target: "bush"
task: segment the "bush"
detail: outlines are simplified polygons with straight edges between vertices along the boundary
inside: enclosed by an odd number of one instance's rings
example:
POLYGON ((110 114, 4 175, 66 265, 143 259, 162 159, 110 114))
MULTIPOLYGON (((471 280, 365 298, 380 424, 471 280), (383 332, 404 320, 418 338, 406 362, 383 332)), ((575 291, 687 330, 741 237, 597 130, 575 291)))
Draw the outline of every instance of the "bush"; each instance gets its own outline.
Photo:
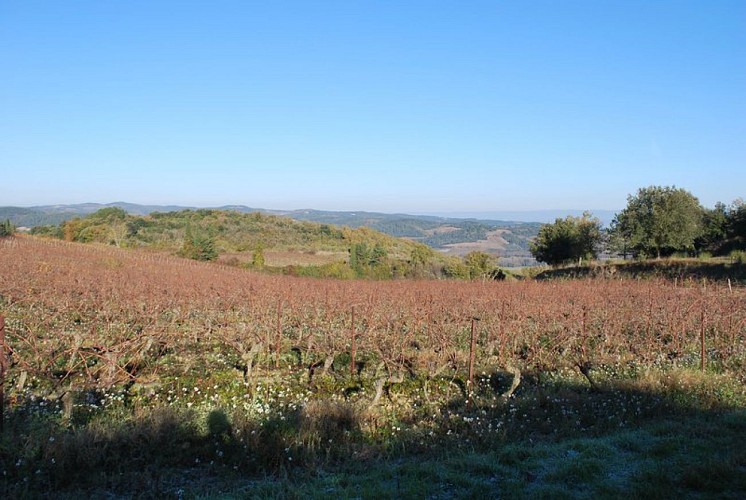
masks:
POLYGON ((13 234, 15 230, 14 226, 13 225, 8 218, 4 221, 6 222, 0 223, 0 237, 9 236, 13 234))
POLYGON ((185 229, 184 240, 182 248, 178 255, 200 261, 209 261, 216 260, 218 256, 214 238, 200 232, 197 233, 193 232, 191 225, 188 223, 185 229))
POLYGON ((742 250, 734 250, 730 252, 729 257, 731 261, 736 264, 746 264, 746 251, 742 250))

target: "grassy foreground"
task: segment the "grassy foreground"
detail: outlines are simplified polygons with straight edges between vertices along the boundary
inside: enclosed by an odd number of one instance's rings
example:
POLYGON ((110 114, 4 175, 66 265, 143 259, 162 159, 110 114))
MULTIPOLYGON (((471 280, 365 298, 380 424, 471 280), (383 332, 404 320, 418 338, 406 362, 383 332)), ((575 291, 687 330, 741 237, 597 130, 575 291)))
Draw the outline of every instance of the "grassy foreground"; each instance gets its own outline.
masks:
POLYGON ((251 386, 238 381, 209 386, 218 379, 200 380, 196 386, 146 395, 88 393, 77 398, 67 419, 61 405, 29 397, 7 415, 0 453, 2 472, 0 492, 4 497, 99 497, 172 498, 253 497, 282 498, 464 498, 481 497, 558 498, 638 497, 655 498, 685 497, 742 498, 746 488, 746 398, 743 388, 721 375, 681 368, 658 373, 642 372, 601 380, 594 390, 575 372, 544 374, 542 381, 529 373, 510 399, 502 396, 510 376, 499 372, 480 377, 468 402, 460 390, 447 380, 409 380, 391 388, 379 406, 371 407, 371 388, 348 376, 328 375, 311 387, 292 376, 282 379, 268 373, 251 386))
MULTIPOLYGON (((361 463, 308 473, 289 474, 280 480, 270 479, 243 482, 233 479, 199 485, 190 493, 195 496, 260 496, 282 498, 399 498, 586 498, 616 497, 657 498, 685 497, 742 498, 746 488, 746 458, 739 442, 743 443, 746 415, 742 412, 714 418, 693 418, 665 419, 638 429, 620 432, 597 438, 578 438, 546 443, 519 442, 504 445, 493 451, 462 451, 442 456, 404 458, 361 463)), ((183 491, 183 487, 175 486, 175 492, 183 491)))
POLYGON ((0 243, 0 312, 5 318, 6 367, 3 430, 0 436, 0 498, 479 498, 646 497, 742 498, 746 496, 746 292, 740 286, 601 278, 555 282, 349 282, 278 277, 143 253, 21 238, 0 243))

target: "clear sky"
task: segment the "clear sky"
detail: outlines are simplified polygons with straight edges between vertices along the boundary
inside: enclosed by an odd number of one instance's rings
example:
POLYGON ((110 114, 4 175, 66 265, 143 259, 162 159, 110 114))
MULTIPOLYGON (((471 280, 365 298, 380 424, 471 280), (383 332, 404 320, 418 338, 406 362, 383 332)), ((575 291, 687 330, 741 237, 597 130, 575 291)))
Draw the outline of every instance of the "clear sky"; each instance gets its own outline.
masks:
POLYGON ((1 0, 0 9, 0 206, 125 201, 137 203, 209 206, 236 204, 279 209, 371 210, 389 212, 452 212, 557 209, 617 209, 625 207, 627 195, 648 185, 675 185, 693 192, 705 206, 746 196, 746 1, 623 0, 503 1, 220 1, 59 1, 1 0))

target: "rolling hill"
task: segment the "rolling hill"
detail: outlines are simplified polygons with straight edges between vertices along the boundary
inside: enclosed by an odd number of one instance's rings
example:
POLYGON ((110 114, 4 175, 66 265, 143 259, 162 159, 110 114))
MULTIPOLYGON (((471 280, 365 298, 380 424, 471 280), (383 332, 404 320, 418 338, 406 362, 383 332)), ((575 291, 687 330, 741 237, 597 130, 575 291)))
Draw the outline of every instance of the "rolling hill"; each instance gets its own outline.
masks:
POLYGON ((259 212, 243 213, 232 210, 207 209, 153 212, 147 215, 132 215, 117 207, 107 207, 82 217, 71 218, 59 225, 39 226, 32 229, 32 234, 83 243, 93 243, 176 254, 200 260, 218 260, 225 264, 258 268, 293 274, 326 277, 350 278, 355 277, 384 279, 402 277, 435 277, 448 276, 448 269, 456 269, 460 260, 438 253, 421 243, 407 239, 393 237, 367 227, 353 228, 293 219, 259 212))
MULTIPOLYGON (((288 217, 295 220, 353 228, 367 227, 394 237, 403 238, 422 243, 447 255, 462 256, 472 251, 482 251, 501 258, 501 265, 509 267, 536 264, 528 250, 531 239, 538 233, 540 223, 496 220, 466 219, 423 215, 393 214, 370 212, 343 212, 312 210, 271 210, 238 205, 226 205, 214 209, 244 213, 260 213, 268 215, 288 217)), ((122 202, 104 204, 90 203, 71 205, 53 205, 29 207, 0 207, 0 219, 9 219, 18 227, 33 227, 58 224, 76 217, 83 217, 104 208, 120 208, 131 215, 146 215, 154 213, 165 213, 186 210, 200 210, 193 207, 148 205, 141 205, 122 202)))

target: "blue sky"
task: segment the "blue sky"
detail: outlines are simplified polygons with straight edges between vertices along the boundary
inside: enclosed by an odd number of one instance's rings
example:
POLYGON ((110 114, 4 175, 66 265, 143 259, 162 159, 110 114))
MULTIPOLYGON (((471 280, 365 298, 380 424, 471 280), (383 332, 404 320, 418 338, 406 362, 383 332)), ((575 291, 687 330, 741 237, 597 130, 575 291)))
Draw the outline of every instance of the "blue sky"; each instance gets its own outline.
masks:
POLYGON ((705 206, 746 196, 746 1, 727 1, 374 1, 75 1, 0 1, 0 205, 127 201, 137 203, 209 206, 232 204, 281 209, 371 210, 389 212, 476 212, 553 209, 619 209, 640 186, 675 185, 693 192, 705 206))

